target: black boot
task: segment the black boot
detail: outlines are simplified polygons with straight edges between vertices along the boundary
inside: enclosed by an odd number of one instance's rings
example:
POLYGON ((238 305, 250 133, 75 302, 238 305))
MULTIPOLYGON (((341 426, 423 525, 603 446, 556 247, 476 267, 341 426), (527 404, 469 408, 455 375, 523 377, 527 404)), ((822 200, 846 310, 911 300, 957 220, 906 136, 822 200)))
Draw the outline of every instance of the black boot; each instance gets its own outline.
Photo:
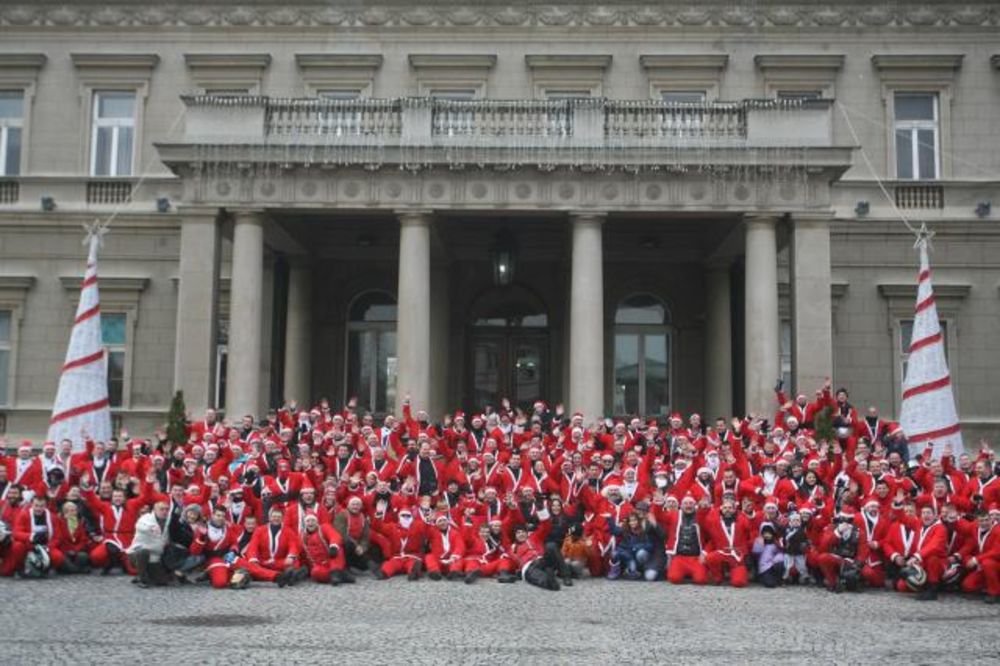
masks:
POLYGON ((290 571, 286 570, 279 573, 274 582, 276 583, 279 588, 284 588, 289 584, 290 580, 290 571))
POLYGON ((923 590, 917 595, 916 599, 919 601, 928 601, 937 600, 938 596, 938 591, 937 586, 929 586, 923 590))
POLYGON ((417 560, 408 575, 408 581, 415 581, 419 579, 423 571, 423 563, 417 560))
MULTIPOLYGON (((338 579, 340 583, 348 584, 352 584, 356 583, 356 577, 347 570, 345 569, 338 572, 335 572, 335 574, 338 579)), ((376 571, 381 571, 381 568, 376 571)))
POLYGON ((467 584, 474 584, 480 575, 479 570, 474 570, 466 574, 464 581, 467 584))

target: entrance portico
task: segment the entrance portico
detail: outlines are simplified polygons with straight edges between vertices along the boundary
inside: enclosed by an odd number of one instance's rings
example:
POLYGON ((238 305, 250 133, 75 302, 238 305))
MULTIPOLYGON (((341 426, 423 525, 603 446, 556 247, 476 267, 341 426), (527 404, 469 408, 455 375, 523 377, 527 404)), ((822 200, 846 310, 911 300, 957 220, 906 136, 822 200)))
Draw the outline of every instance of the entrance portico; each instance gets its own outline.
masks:
MULTIPOLYGON (((257 146, 257 162, 240 163, 242 148, 206 148, 203 136, 218 136, 220 117, 212 97, 189 99, 188 143, 158 146, 164 161, 185 178, 191 204, 201 211, 190 233, 215 234, 203 211, 214 206, 232 213, 232 275, 226 411, 255 412, 286 397, 339 400, 358 394, 361 407, 391 411, 407 395, 437 418, 451 405, 477 410, 504 397, 525 403, 539 397, 591 418, 624 410, 654 415, 676 410, 723 414, 738 408, 761 412, 772 407, 771 388, 779 374, 778 244, 790 243, 793 257, 792 328, 799 347, 808 339, 810 355, 793 354, 794 380, 808 387, 825 374, 830 345, 828 187, 849 163, 850 150, 815 142, 801 147, 780 146, 765 114, 755 129, 753 106, 733 115, 743 129, 693 142, 682 136, 644 134, 636 119, 634 134, 588 144, 586 132, 611 132, 613 124, 587 125, 594 105, 570 107, 580 132, 569 139, 532 135, 547 150, 502 148, 500 134, 469 136, 468 125, 485 112, 479 107, 467 111, 465 140, 439 123, 405 142, 390 137, 377 148, 310 141, 293 132, 284 151, 287 164, 274 166, 267 154, 275 149, 274 103, 261 101, 262 137, 254 139, 256 107, 238 109, 240 143, 257 146), (306 260, 297 259, 281 299, 264 299, 263 256, 281 249, 267 247, 264 229, 274 227, 306 249, 306 260), (282 321, 284 370, 279 390, 261 396, 262 328, 276 325, 261 304, 276 300, 287 303, 282 321), (512 284, 497 284, 491 247, 501 229, 517 238, 517 270, 512 284), (363 164, 338 164, 330 155, 371 160, 363 164)), ((799 123, 828 123, 828 108, 800 107, 768 109, 799 123)), ((204 381, 178 350, 176 384, 194 396, 204 381)), ((207 285, 218 272, 217 252, 210 267, 181 268, 180 285, 207 285)), ((431 103, 398 107, 403 128, 439 110, 431 103)), ((212 327, 199 324, 184 335, 202 346, 212 327)), ((376 107, 353 101, 364 118, 376 107)), ((177 330, 192 324, 181 307, 177 330)), ((607 100, 600 113, 616 119, 607 100)), ((650 104, 662 116, 671 106, 650 104)))

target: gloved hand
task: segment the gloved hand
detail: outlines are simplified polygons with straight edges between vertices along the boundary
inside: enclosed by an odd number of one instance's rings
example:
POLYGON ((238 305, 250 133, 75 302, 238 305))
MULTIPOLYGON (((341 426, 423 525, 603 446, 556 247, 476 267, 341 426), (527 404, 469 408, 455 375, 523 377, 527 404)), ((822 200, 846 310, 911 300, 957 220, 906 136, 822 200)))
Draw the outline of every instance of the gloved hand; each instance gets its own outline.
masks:
POLYGON ((334 544, 330 544, 328 548, 328 554, 332 557, 337 557, 339 553, 340 549, 338 545, 334 544))

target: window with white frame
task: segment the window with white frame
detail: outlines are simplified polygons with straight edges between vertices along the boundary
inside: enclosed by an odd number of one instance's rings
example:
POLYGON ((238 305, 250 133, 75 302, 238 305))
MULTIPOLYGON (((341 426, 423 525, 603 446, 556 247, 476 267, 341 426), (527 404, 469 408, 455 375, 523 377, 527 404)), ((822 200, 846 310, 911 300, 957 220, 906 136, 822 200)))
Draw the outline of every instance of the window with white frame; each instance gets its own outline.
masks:
POLYGON ((348 314, 347 335, 347 397, 354 396, 358 398, 359 404, 377 413, 385 413, 391 410, 396 398, 396 377, 397 363, 396 340, 397 308, 395 300, 390 294, 378 291, 371 291, 359 295, 351 304, 348 314))
POLYGON ((894 128, 896 163, 896 178, 903 180, 934 180, 939 178, 940 151, 938 95, 933 93, 920 93, 898 92, 894 96, 894 128))
POLYGON ((12 311, 8 310, 0 310, 0 405, 8 405, 10 400, 9 378, 12 349, 12 322, 13 320, 12 311))
POLYGON ((0 90, 0 176, 12 176, 20 174, 21 153, 23 124, 24 94, 22 90, 0 90))
POLYGON ((691 90, 685 91, 677 90, 661 91, 661 97, 662 101, 674 104, 687 104, 702 103, 706 101, 706 92, 703 90, 691 90))
POLYGON ((130 176, 133 171, 133 161, 136 119, 136 93, 132 91, 95 91, 93 98, 91 149, 91 176, 130 176))
POLYGON ((670 314, 665 304, 655 296, 648 294, 635 294, 623 300, 616 309, 614 336, 614 382, 613 397, 614 413, 618 415, 635 415, 648 416, 669 414, 671 407, 671 349, 670 314))
POLYGON ((102 343, 106 352, 107 364, 107 384, 109 400, 111 408, 124 407, 125 378, 127 343, 127 315, 123 313, 101 313, 101 322, 102 343))
MULTIPOLYGON (((898 348, 900 375, 901 381, 905 381, 912 339, 914 319, 901 319, 897 328, 899 332, 898 348)), ((948 322, 943 319, 939 321, 941 330, 942 338, 941 340, 944 348, 946 363, 948 359, 948 322)))

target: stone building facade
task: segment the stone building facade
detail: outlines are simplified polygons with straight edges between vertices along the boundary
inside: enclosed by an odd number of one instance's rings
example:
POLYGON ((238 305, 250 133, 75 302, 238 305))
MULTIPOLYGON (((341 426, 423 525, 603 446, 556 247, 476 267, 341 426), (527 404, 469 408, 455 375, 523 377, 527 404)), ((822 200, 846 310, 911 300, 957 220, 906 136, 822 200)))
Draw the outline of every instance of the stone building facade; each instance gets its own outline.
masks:
POLYGON ((809 394, 829 375, 852 390, 853 402, 897 415, 915 287, 916 256, 900 215, 934 228, 935 283, 961 419, 967 433, 996 434, 1000 420, 1000 229, 990 204, 1000 195, 1000 11, 993 2, 802 0, 530 3, 441 0, 437 2, 80 1, 70 2, 0 2, 0 414, 8 436, 39 436, 46 427, 82 273, 81 223, 114 217, 102 254, 101 287, 115 417, 135 432, 161 421, 175 389, 183 389, 192 412, 217 405, 236 415, 278 404, 283 398, 344 400, 352 395, 377 412, 392 411, 406 393, 431 411, 540 398, 596 414, 771 411, 775 378, 809 394))

